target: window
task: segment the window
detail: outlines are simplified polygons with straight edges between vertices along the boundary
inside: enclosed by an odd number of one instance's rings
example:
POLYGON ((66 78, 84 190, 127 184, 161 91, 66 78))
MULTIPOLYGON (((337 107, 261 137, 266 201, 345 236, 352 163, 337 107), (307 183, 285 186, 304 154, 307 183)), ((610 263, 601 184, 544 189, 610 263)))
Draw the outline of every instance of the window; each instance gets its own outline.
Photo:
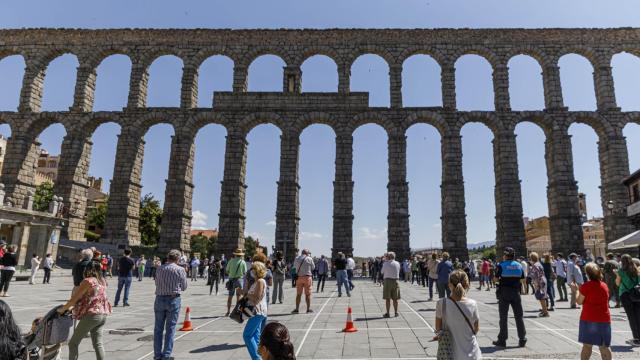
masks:
POLYGON ((636 183, 637 184, 632 185, 631 191, 632 203, 634 203, 640 201, 640 184, 636 183))

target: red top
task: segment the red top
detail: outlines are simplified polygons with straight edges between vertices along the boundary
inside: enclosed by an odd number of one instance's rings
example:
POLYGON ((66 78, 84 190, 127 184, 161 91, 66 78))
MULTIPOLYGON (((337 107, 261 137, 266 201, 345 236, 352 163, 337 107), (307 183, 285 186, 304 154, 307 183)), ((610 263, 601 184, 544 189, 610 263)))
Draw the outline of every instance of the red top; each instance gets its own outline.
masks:
POLYGON ((488 261, 483 261, 481 269, 482 273, 486 275, 489 275, 490 267, 490 265, 488 261))
POLYGON ((580 318, 580 320, 585 321, 601 323, 610 323, 611 321, 609 306, 609 292, 605 282, 591 280, 582 285, 579 290, 581 295, 585 297, 580 318))

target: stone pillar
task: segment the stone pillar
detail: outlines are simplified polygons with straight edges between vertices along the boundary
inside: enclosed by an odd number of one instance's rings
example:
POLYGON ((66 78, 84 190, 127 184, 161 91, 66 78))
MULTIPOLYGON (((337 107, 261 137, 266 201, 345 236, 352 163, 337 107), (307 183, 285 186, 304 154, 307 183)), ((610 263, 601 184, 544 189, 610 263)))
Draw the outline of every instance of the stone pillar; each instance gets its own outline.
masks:
POLYGON ((139 229, 141 192, 141 176, 145 143, 142 136, 133 130, 123 128, 122 132, 118 137, 118 141, 116 153, 116 159, 113 178, 111 182, 105 225, 102 237, 106 243, 132 246, 140 244, 141 240, 139 229))
POLYGON ((193 180, 193 169, 195 146, 193 137, 181 135, 174 135, 172 140, 168 178, 166 182, 162 223, 158 248, 160 252, 165 253, 172 249, 178 249, 190 252, 190 235, 192 214, 193 180))
POLYGON ((233 92, 246 92, 248 84, 247 83, 248 74, 248 70, 247 66, 241 65, 237 65, 234 67, 233 80, 233 92))
POLYGON ((141 61, 138 61, 133 64, 131 71, 128 100, 127 108, 144 108, 147 106, 148 74, 148 66, 141 61))
POLYGON ((184 66, 183 69, 181 84, 181 108, 194 108, 198 106, 198 68, 191 66, 184 66))
POLYGON ((225 155, 225 165, 221 191, 219 222, 219 233, 217 250, 219 254, 225 254, 229 259, 233 251, 238 247, 244 248, 245 210, 245 198, 246 186, 245 182, 246 172, 247 144, 245 134, 230 132, 227 136, 225 155))
POLYGON ((74 102, 71 111, 82 112, 88 112, 92 111, 94 103, 94 98, 97 74, 96 68, 85 65, 78 66, 74 96, 74 102))
POLYGON ((23 208, 28 192, 35 192, 35 170, 39 153, 39 148, 40 144, 29 134, 20 133, 16 132, 9 138, 3 164, 0 180, 5 186, 6 196, 6 201, 10 202, 16 207, 23 208))
POLYGON ((285 66, 283 73, 283 92, 286 93, 299 94, 302 90, 301 82, 302 72, 300 66, 285 66))
POLYGON ((455 68, 454 64, 450 63, 442 64, 441 71, 441 78, 442 96, 443 108, 451 110, 455 110, 457 107, 456 99, 455 68))
POLYGON ((409 258, 411 252, 410 247, 410 237, 409 216, 408 183, 406 180, 406 136, 403 134, 388 137, 388 169, 389 173, 388 194, 388 243, 387 247, 389 251, 394 251, 398 259, 405 259, 409 258))
POLYGON ((444 134, 441 139, 442 157, 442 183, 441 187, 442 209, 442 237, 443 249, 449 252, 452 258, 458 257, 461 261, 468 259, 468 254, 466 234, 466 225, 465 202, 464 185, 462 167, 462 145, 459 130, 455 130, 444 134))
POLYGON ((604 218, 604 227, 606 243, 608 244, 634 231, 635 229, 626 214, 626 209, 629 204, 629 196, 628 189, 622 182, 625 178, 629 176, 629 166, 626 140, 621 133, 616 136, 612 136, 605 139, 601 138, 598 143, 601 177, 601 200, 604 218), (609 209, 609 201, 613 205, 613 209, 609 209))
POLYGON ((507 65, 503 63, 499 63, 493 70, 494 105, 496 111, 510 111, 511 109, 510 105, 509 82, 509 69, 507 65))
POLYGON ((390 90, 390 104, 392 108, 402 108, 402 64, 394 64, 389 66, 390 90))
POLYGON ((518 171, 516 136, 512 130, 497 133, 493 141, 495 181, 496 237, 496 243, 498 258, 502 254, 502 250, 506 247, 511 247, 515 249, 517 256, 521 255, 526 256, 526 243, 523 218, 521 187, 518 171))
POLYGON ((350 64, 341 63, 337 65, 338 67, 338 92, 341 94, 350 94, 350 81, 351 71, 350 64))
POLYGON ((21 112, 40 112, 41 108, 44 81, 46 69, 46 64, 44 67, 37 61, 27 63, 23 79, 18 110, 21 112))
POLYGON ((599 111, 621 110, 617 106, 615 92, 613 75, 612 74, 612 68, 607 64, 599 64, 595 67, 593 75, 594 77, 595 92, 597 103, 597 107, 599 111))
POLYGON ((553 64, 546 64, 542 72, 545 102, 545 106, 547 110, 556 109, 563 109, 564 107, 562 90, 560 76, 560 69, 555 63, 553 64))
POLYGON ((336 138, 335 178, 334 183, 333 208, 333 235, 332 258, 335 258, 338 252, 342 252, 346 254, 353 252, 353 188, 354 184, 352 178, 353 152, 353 138, 351 134, 347 135, 340 134, 336 138))
POLYGON ((566 127, 557 127, 550 131, 545 142, 546 152, 545 156, 547 167, 548 183, 547 198, 548 198, 551 245, 553 253, 562 252, 566 258, 571 251, 580 254, 584 252, 584 244, 578 200, 578 187, 574 177, 573 168, 571 140, 566 127))
POLYGON ((298 249, 299 227, 299 189, 298 174, 299 152, 300 141, 298 134, 282 134, 281 139, 280 172, 280 177, 278 182, 275 237, 276 249, 282 251, 288 261, 292 261, 296 253, 294 249, 298 249))
POLYGON ((82 135, 68 134, 64 138, 61 148, 60 161, 58 167, 58 172, 54 188, 54 194, 62 197, 64 206, 64 214, 67 221, 66 226, 62 230, 61 237, 73 240, 85 240, 86 209, 88 192, 88 174, 92 145, 90 138, 82 135))
POLYGON ((18 266, 30 266, 30 256, 28 256, 28 249, 30 236, 31 224, 23 222, 18 222, 13 228, 11 244, 16 245, 17 249, 16 253, 18 266))

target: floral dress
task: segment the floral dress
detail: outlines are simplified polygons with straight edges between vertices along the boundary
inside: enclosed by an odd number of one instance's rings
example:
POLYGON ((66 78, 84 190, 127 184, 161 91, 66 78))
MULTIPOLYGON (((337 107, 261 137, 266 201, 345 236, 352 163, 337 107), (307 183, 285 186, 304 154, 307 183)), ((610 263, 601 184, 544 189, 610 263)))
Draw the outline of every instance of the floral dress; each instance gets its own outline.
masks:
POLYGON ((106 294, 106 282, 101 282, 96 278, 91 277, 83 279, 83 281, 87 282, 92 286, 75 305, 73 308, 73 314, 74 318, 80 320, 86 315, 107 315, 111 314, 112 309, 106 294))
POLYGON ((546 296, 547 288, 545 275, 543 265, 539 262, 537 262, 529 268, 529 275, 536 290, 538 292, 543 296, 546 296))

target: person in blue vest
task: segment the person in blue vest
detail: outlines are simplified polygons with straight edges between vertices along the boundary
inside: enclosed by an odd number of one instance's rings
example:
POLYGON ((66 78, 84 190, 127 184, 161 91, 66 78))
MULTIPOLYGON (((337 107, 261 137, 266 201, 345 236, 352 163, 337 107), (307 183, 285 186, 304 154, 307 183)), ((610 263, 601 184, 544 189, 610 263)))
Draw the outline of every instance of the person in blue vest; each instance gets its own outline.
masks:
POLYGON ((497 347, 506 347, 506 341, 508 337, 508 313, 510 305, 513 311, 519 340, 518 347, 524 347, 527 341, 526 336, 526 331, 523 316, 523 311, 520 294, 521 284, 521 279, 524 279, 524 270, 519 262, 515 260, 515 250, 510 247, 506 247, 503 251, 503 261, 498 264, 495 275, 498 285, 496 293, 499 305, 499 329, 498 339, 492 343, 497 347))

